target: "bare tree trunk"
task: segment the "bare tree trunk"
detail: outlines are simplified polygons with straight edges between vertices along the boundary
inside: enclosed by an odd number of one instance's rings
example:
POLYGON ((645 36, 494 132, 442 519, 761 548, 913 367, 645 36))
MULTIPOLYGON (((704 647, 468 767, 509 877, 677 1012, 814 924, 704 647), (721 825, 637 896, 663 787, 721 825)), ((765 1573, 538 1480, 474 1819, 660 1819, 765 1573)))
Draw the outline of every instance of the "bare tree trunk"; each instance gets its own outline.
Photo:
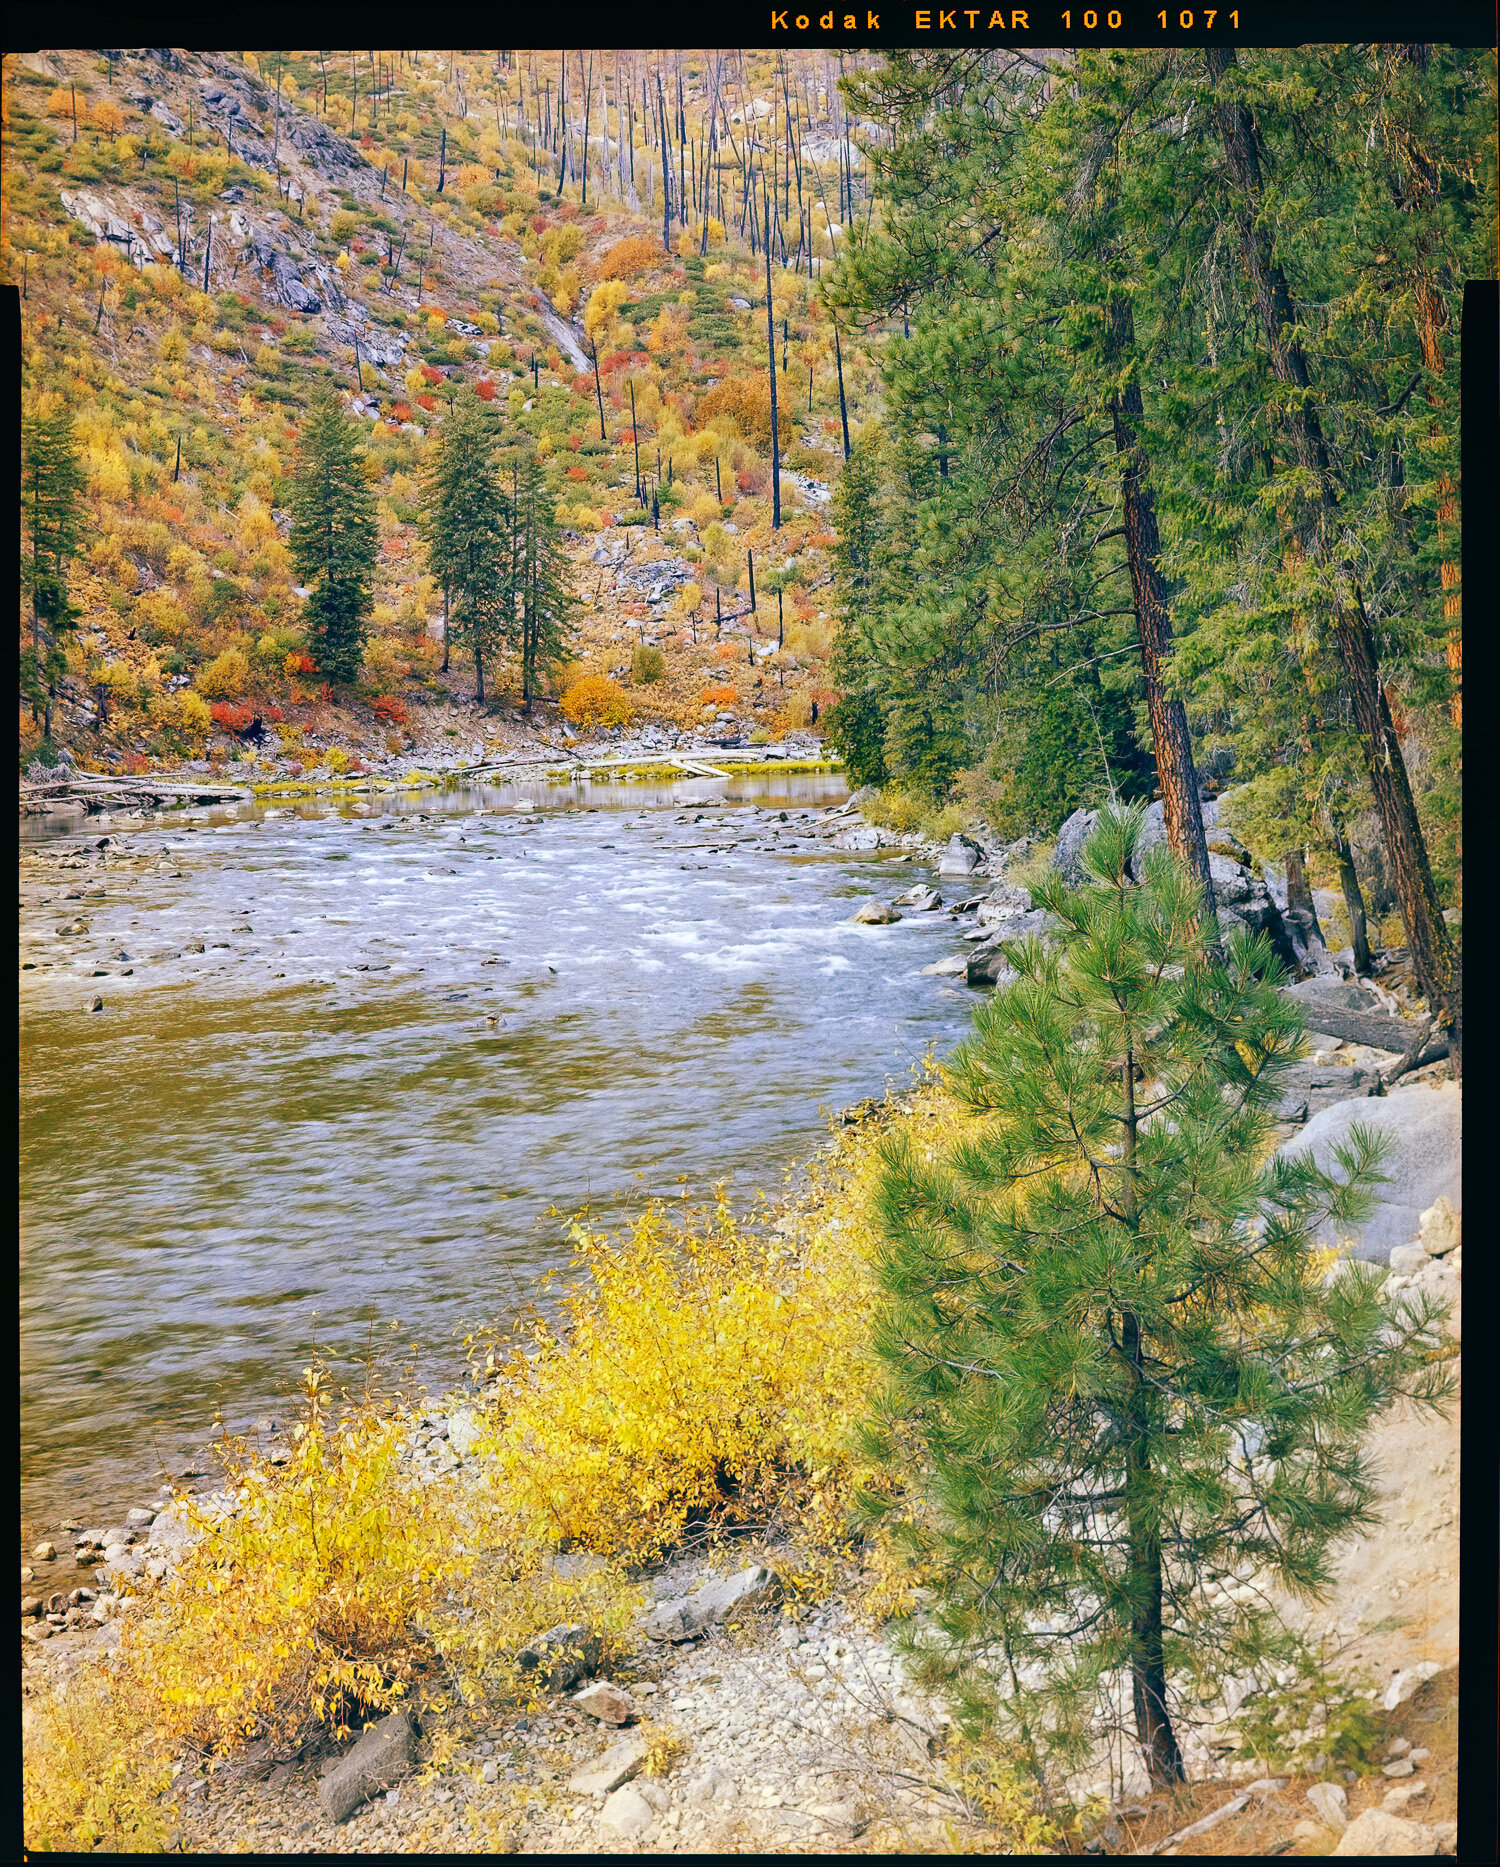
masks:
MULTIPOLYGON (((1137 428, 1145 413, 1138 382, 1133 378, 1121 394, 1111 399, 1111 411, 1115 444, 1120 461, 1127 553, 1167 842, 1172 851, 1187 863, 1203 892, 1205 913, 1213 915, 1216 907, 1191 740, 1183 701, 1166 696, 1161 677, 1172 652, 1172 634, 1166 586, 1160 567, 1160 537, 1137 428)), ((1128 301, 1117 297, 1110 305, 1110 353, 1116 364, 1133 346, 1133 321, 1128 301)))
POLYGON ((1326 943, 1317 915, 1311 887, 1306 874, 1304 849, 1298 847, 1285 852, 1284 857, 1287 873, 1288 908, 1298 910, 1309 916, 1311 927, 1320 941, 1326 943))
POLYGON ((780 528, 780 468, 776 366, 772 296, 770 230, 770 192, 766 198, 765 216, 767 315, 773 491, 773 531, 780 528))
POLYGON ((1366 911, 1351 848, 1341 828, 1336 828, 1332 835, 1331 846, 1338 868, 1350 927, 1354 969, 1359 974, 1367 974, 1373 969, 1367 934, 1366 911))
MULTIPOLYGON (((1375 644, 1352 567, 1339 567, 1341 575, 1333 610, 1334 633, 1392 866, 1413 965, 1436 1021, 1449 1028, 1454 1074, 1462 1075, 1462 968, 1441 911, 1399 741, 1379 675, 1375 644)), ((1273 254, 1270 231, 1261 220, 1263 166, 1258 128, 1244 104, 1222 100, 1216 111, 1228 168, 1243 198, 1239 216, 1242 253, 1267 342, 1272 369, 1279 380, 1301 392, 1289 425, 1301 465, 1319 484, 1318 521, 1326 527, 1338 501, 1319 417, 1310 394, 1310 376, 1299 340, 1286 275, 1273 254)), ((1205 54, 1209 75, 1217 86, 1236 61, 1232 48, 1209 48, 1205 54)))

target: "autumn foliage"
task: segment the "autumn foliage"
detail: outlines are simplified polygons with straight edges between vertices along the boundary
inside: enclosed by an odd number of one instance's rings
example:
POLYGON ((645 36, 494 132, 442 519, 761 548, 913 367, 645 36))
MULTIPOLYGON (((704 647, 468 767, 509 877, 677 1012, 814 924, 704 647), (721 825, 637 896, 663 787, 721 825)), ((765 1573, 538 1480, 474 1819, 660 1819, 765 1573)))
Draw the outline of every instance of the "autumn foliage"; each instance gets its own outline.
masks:
POLYGON ((251 723, 255 716, 253 708, 247 705, 224 702, 219 702, 210 706, 210 716, 216 725, 227 731, 238 734, 244 731, 251 723))
POLYGON ((574 681, 563 697, 561 709, 565 717, 576 726, 627 725, 633 716, 633 708, 629 696, 612 680, 599 674, 585 674, 574 681))
MULTIPOLYGON (((769 378, 758 376, 729 378, 699 397, 694 414, 695 423, 701 428, 722 414, 732 417, 744 438, 769 446, 771 435, 769 378)), ((784 396, 778 401, 777 430, 781 448, 790 448, 795 434, 795 427, 784 396)))
POLYGON ((627 236, 616 243, 599 263, 597 270, 600 279, 628 279, 653 266, 660 265, 667 257, 656 239, 645 236, 627 236))

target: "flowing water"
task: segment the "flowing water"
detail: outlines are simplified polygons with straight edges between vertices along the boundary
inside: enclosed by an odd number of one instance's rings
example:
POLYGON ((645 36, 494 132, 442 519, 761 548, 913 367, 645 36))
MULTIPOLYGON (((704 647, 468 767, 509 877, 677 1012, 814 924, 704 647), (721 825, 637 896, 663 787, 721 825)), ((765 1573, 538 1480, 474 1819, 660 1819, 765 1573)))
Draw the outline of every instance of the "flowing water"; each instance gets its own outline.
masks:
POLYGON ((23 866, 21 1367, 23 1528, 137 1500, 203 1448, 215 1412, 234 1425, 280 1404, 314 1340, 347 1359, 394 1320, 423 1377, 440 1389, 458 1373, 463 1326, 505 1320, 535 1292, 540 1271, 567 1263, 566 1216, 585 1206, 600 1225, 621 1223, 649 1196, 775 1193, 788 1166, 820 1142, 825 1112, 872 1093, 966 1029, 972 1000, 919 970, 955 947, 947 914, 914 915, 885 928, 850 923, 855 897, 892 894, 924 873, 795 838, 800 825, 845 795, 838 778, 761 772, 723 784, 493 787, 278 812, 246 807, 123 830, 101 855, 95 822, 66 840, 81 867, 23 866))

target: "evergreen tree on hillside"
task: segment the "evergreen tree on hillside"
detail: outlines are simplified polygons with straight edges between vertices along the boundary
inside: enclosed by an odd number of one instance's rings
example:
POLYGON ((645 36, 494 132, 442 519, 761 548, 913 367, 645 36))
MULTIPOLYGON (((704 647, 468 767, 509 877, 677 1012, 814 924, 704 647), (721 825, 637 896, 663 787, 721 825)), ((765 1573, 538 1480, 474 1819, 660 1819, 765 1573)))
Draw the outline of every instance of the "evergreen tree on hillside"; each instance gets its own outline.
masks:
POLYGON ((314 399, 303 421, 288 504, 292 517, 289 544, 294 567, 302 583, 313 586, 306 605, 307 628, 317 661, 330 680, 348 683, 358 678, 379 546, 374 496, 365 477, 355 426, 344 412, 336 392, 327 387, 314 399))
POLYGON ((1059 951, 1031 939, 1007 947, 1018 977, 988 1000, 948 1071, 952 1089, 981 1123, 935 1159, 903 1138, 887 1145, 876 1204, 882 1301, 875 1338, 887 1385, 865 1445, 892 1481, 868 1504, 891 1521, 940 1589, 930 1629, 910 1637, 925 1682, 954 1688, 967 1716, 1019 1734, 1038 1768, 1084 1762, 1100 1727, 1123 1721, 1156 1783, 1182 1780, 1181 1712, 1217 1701, 1224 1675, 1259 1666, 1278 1650, 1279 1628, 1263 1597, 1217 1586, 1234 1571, 1315 1600, 1330 1587, 1333 1544, 1373 1523, 1376 1489, 1361 1435, 1395 1395, 1438 1406, 1450 1389, 1429 1300, 1402 1312, 1382 1303, 1377 1272, 1350 1260, 1330 1282, 1308 1243, 1319 1218, 1357 1219, 1378 1161, 1377 1137, 1357 1129, 1331 1175, 1306 1156, 1267 1159, 1285 1068, 1304 1048, 1299 1012, 1278 990, 1269 945, 1236 932, 1223 963, 1211 961, 1192 874, 1161 845, 1143 857, 1139 885, 1126 879, 1143 813, 1106 811, 1084 855, 1090 882, 1070 893, 1055 879, 1036 896, 1060 921, 1059 951))
POLYGON ((547 488, 544 470, 530 449, 517 450, 510 460, 510 580, 515 593, 517 641, 521 658, 523 707, 529 711, 540 680, 565 660, 577 601, 572 584, 572 568, 556 521, 555 501, 547 488))
POLYGON ((50 414, 24 413, 21 438, 22 588, 30 607, 29 629, 23 638, 20 666, 20 693, 34 715, 43 715, 45 737, 50 741, 57 682, 66 669, 64 638, 72 631, 81 612, 69 601, 68 567, 77 550, 82 532, 84 475, 72 418, 64 410, 50 414))
POLYGON ((439 429, 425 476, 424 504, 419 523, 432 573, 444 590, 447 601, 445 638, 469 649, 475 660, 477 701, 484 703, 484 662, 502 649, 515 646, 518 630, 514 585, 511 580, 510 535, 513 517, 495 466, 496 424, 472 390, 464 389, 439 429))

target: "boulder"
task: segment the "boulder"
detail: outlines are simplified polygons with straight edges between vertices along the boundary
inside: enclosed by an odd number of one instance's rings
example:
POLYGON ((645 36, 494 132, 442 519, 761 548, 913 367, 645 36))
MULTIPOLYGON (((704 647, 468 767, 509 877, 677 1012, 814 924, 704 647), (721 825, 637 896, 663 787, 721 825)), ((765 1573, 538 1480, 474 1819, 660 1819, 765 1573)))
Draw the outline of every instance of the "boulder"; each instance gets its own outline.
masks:
POLYGON ((598 1635, 581 1624, 558 1624, 539 1635, 517 1654, 517 1661, 523 1671, 542 1673, 551 1691, 563 1691, 594 1670, 602 1648, 598 1635))
POLYGON ((1327 1827, 1336 1830, 1341 1830, 1348 1824, 1348 1800, 1346 1791, 1342 1785, 1324 1782, 1314 1785, 1307 1793, 1307 1799, 1327 1827))
POLYGON ((602 1826, 622 1836, 633 1836, 645 1830, 655 1820, 655 1812, 643 1794, 632 1785, 626 1785, 608 1796, 598 1818, 602 1826))
POLYGON ((1420 1243, 1425 1253, 1432 1257, 1443 1257, 1461 1246, 1461 1216, 1444 1194, 1420 1216, 1420 1243))
POLYGON ((463 1407, 458 1409, 450 1416, 448 1426, 448 1439, 450 1445, 460 1458, 468 1458, 487 1429, 472 1408, 463 1407))
POLYGON ((1438 1828, 1399 1818, 1373 1807, 1365 1811, 1346 1827, 1333 1852, 1335 1856, 1359 1858, 1405 1855, 1416 1856, 1432 1856, 1438 1853, 1444 1836, 1438 1828))
POLYGON ((710 1626, 734 1622, 745 1614, 772 1606, 780 1599, 781 1583, 773 1571, 754 1565, 727 1578, 710 1583, 690 1597, 682 1597, 663 1602, 644 1622, 647 1637, 679 1644, 703 1634, 710 1626))
POLYGON ((319 1804, 334 1822, 343 1822, 365 1801, 409 1773, 415 1756, 415 1731, 410 1717, 405 1711, 394 1713, 364 1732, 351 1750, 321 1782, 318 1793, 319 1804))
POLYGON ((578 1767, 569 1779, 568 1788, 574 1794, 589 1796, 610 1794, 637 1774, 644 1763, 647 1752, 647 1740, 637 1733, 616 1743, 600 1757, 578 1767))
POLYGON ((903 918, 895 908, 871 899, 860 906, 849 918, 852 923, 864 925, 884 925, 899 922, 903 918))
POLYGON ((909 907, 922 912, 929 912, 941 908, 943 904, 941 896, 934 887, 918 885, 895 897, 892 903, 894 907, 909 907))
POLYGON ((1031 912, 1034 905, 1029 891, 1022 887, 1001 883, 978 905, 978 921, 981 926, 999 926, 1012 921, 1018 916, 1031 912))
POLYGON ((1413 1697, 1424 1683, 1443 1669, 1438 1663, 1428 1660, 1423 1660, 1393 1676, 1382 1699, 1384 1710, 1393 1711, 1413 1697))
POLYGON ((1337 1226, 1325 1219, 1316 1235, 1317 1243, 1333 1246, 1345 1234, 1353 1237, 1353 1256, 1369 1261, 1386 1262, 1393 1247, 1406 1244, 1418 1235, 1422 1212, 1445 1194, 1456 1211, 1461 1209, 1462 1115, 1461 1084, 1449 1082, 1410 1090, 1387 1098, 1369 1098, 1336 1102, 1314 1114, 1301 1132, 1283 1144, 1278 1153, 1289 1158, 1308 1150, 1320 1167, 1338 1171, 1333 1149, 1346 1143, 1355 1124, 1367 1125, 1388 1139, 1390 1152, 1379 1170, 1387 1177, 1375 1185, 1377 1204, 1370 1218, 1361 1225, 1337 1226))
POLYGON ((1370 1097, 1376 1090, 1377 1072, 1338 1064, 1321 1065, 1308 1061, 1291 1066, 1286 1073, 1282 1097, 1277 1112, 1277 1119, 1284 1123, 1300 1124, 1308 1120, 1311 1115, 1340 1101, 1370 1097))
POLYGON ((968 958, 960 953, 947 956, 932 964, 920 969, 923 976, 942 977, 966 975, 970 962, 968 958))
POLYGON ((1054 917, 1041 908, 1011 917, 988 939, 976 946, 967 963, 966 978, 971 988, 1011 983, 1017 975, 1005 951, 1006 943, 1031 937, 1044 938, 1059 924, 1054 917))
POLYGON ((879 831, 872 825, 860 823, 840 832, 833 840, 833 847, 844 851, 861 852, 877 849, 880 844, 879 831))
POLYGON ((628 1691, 607 1680, 597 1680, 573 1697, 572 1703, 603 1723, 623 1725, 638 1715, 638 1707, 628 1691))
POLYGON ((977 867, 982 859, 983 853, 978 844, 968 837, 955 833, 942 854, 939 865, 939 876, 963 876, 971 874, 977 867))

